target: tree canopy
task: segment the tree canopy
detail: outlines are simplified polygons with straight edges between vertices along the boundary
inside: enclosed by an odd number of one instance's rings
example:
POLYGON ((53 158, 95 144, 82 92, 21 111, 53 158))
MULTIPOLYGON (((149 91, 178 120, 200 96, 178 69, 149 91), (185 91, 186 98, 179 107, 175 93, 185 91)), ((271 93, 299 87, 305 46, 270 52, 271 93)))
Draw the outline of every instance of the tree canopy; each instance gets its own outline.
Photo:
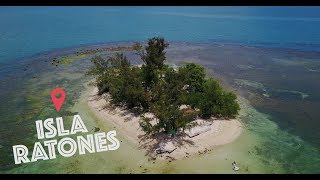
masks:
POLYGON ((193 63, 187 63, 176 70, 165 64, 166 59, 165 50, 169 45, 163 38, 157 37, 149 39, 146 46, 136 43, 133 48, 143 61, 143 65, 140 67, 131 65, 129 61, 123 53, 117 53, 105 59, 99 56, 92 58, 93 65, 87 73, 96 77, 96 84, 99 90, 99 94, 109 93, 112 98, 112 104, 124 106, 130 109, 138 109, 140 113, 147 112, 152 112, 158 120, 156 124, 151 123, 151 119, 143 116, 140 124, 143 130, 147 133, 152 133, 164 131, 168 133, 183 130, 198 116, 205 118, 209 118, 213 116, 228 118, 232 118, 236 116, 240 108, 236 100, 237 96, 232 92, 225 91, 215 79, 206 77, 206 73, 203 66, 193 63), (192 107, 187 110, 179 108, 182 105, 188 105, 192 107))

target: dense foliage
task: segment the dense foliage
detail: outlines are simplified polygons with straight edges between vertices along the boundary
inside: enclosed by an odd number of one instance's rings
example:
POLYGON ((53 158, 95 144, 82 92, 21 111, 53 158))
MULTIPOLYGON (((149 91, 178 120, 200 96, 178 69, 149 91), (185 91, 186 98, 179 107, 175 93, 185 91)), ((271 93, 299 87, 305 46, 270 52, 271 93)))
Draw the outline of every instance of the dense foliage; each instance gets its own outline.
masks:
POLYGON ((162 38, 155 37, 148 40, 148 44, 145 47, 137 42, 133 47, 144 63, 141 67, 131 65, 124 54, 118 53, 105 59, 97 56, 92 59, 94 66, 89 70, 88 74, 96 76, 96 83, 99 90, 99 94, 108 93, 112 96, 112 104, 124 106, 136 110, 141 113, 146 112, 152 112, 157 118, 157 123, 151 123, 152 119, 146 117, 142 117, 141 126, 146 133, 152 133, 164 131, 168 133, 174 133, 182 129, 183 130, 188 127, 197 116, 208 118, 215 116, 227 118, 232 118, 236 116, 240 108, 236 100, 237 96, 233 93, 224 91, 217 81, 211 78, 206 78, 206 73, 204 68, 200 65, 192 63, 187 63, 177 69, 172 68, 165 64, 166 57, 164 50, 170 45, 162 38), (184 109, 180 109, 181 105, 188 105, 189 108, 184 109))

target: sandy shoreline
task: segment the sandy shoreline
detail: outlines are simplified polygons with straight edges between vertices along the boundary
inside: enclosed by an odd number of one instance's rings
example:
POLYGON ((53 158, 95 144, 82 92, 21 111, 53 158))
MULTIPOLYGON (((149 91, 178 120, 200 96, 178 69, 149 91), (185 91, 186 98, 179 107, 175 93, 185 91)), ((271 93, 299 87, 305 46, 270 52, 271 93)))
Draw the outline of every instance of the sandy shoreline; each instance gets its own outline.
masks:
POLYGON ((173 139, 169 139, 177 148, 173 152, 169 153, 159 154, 155 153, 155 149, 159 147, 159 143, 166 142, 168 141, 168 137, 163 135, 150 137, 146 137, 139 124, 140 117, 134 115, 134 114, 120 108, 112 109, 107 106, 108 102, 101 96, 97 96, 98 89, 95 87, 90 90, 88 101, 88 105, 91 111, 104 123, 108 123, 112 125, 131 142, 138 146, 139 148, 144 150, 146 154, 152 158, 161 159, 167 159, 172 160, 190 157, 192 155, 205 153, 212 150, 216 146, 227 144, 235 140, 240 136, 242 129, 242 125, 238 120, 234 119, 229 120, 215 119, 210 120, 210 130, 199 135, 191 138, 187 136, 180 136, 173 139))

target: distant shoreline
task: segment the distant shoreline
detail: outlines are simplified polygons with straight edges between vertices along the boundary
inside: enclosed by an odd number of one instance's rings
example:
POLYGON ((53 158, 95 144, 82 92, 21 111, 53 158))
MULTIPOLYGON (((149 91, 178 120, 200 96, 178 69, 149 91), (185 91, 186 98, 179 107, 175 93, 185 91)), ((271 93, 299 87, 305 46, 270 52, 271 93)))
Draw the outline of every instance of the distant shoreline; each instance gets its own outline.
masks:
POLYGON ((135 116, 134 114, 119 108, 112 109, 107 107, 108 103, 103 96, 96 95, 98 91, 97 87, 89 87, 89 96, 87 97, 87 101, 89 108, 98 118, 103 123, 107 123, 111 125, 127 139, 134 144, 138 146, 139 149, 143 149, 147 156, 148 156, 152 159, 160 159, 172 161, 178 159, 187 158, 193 155, 199 154, 204 154, 212 150, 214 147, 230 143, 236 140, 240 135, 242 131, 242 125, 239 120, 235 119, 226 120, 220 119, 207 120, 211 122, 210 130, 191 138, 187 136, 177 137, 171 139, 162 134, 150 137, 142 136, 145 134, 142 130, 139 124, 139 116, 135 116), (170 153, 157 154, 155 151, 158 147, 160 143, 168 142, 169 139, 176 148, 175 150, 170 153))

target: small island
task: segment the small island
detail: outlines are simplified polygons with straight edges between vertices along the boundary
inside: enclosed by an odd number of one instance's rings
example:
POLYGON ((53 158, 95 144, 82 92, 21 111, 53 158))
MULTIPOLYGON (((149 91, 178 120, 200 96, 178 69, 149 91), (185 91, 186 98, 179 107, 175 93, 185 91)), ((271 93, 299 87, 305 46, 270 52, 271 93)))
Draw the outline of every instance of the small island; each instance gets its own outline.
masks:
POLYGON ((144 46, 139 43, 135 43, 132 47, 140 57, 144 64, 133 66, 123 53, 116 53, 104 60, 101 56, 96 56, 90 61, 94 64, 86 74, 95 76, 95 87, 92 91, 88 100, 88 104, 92 111, 102 120, 110 123, 128 139, 142 149, 153 159, 157 158, 164 159, 171 161, 180 158, 187 158, 194 154, 202 154, 212 150, 214 146, 226 144, 237 138, 241 132, 241 124, 236 118, 240 109, 236 94, 223 89, 216 79, 207 76, 203 66, 193 63, 187 63, 179 67, 172 67, 166 63, 165 49, 170 45, 163 38, 155 37, 148 40, 147 45, 144 46))

